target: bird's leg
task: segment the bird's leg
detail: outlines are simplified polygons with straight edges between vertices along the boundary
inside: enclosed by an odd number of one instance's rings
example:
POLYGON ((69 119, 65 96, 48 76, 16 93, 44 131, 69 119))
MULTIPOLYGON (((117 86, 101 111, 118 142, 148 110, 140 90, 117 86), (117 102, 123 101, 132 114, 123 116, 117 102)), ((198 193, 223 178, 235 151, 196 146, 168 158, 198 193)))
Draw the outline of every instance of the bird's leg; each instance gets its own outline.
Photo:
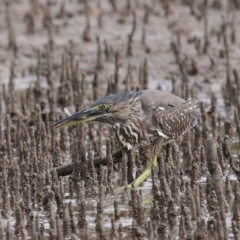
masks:
POLYGON ((136 186, 134 187, 137 187, 146 179, 151 175, 152 166, 155 165, 153 166, 157 166, 157 156, 155 155, 153 159, 149 164, 142 174, 141 173, 139 177, 138 175, 138 178, 132 183, 136 186))
MULTIPOLYGON (((135 187, 137 187, 146 179, 151 175, 152 165, 157 166, 157 155, 155 155, 153 159, 149 164, 142 174, 140 174, 136 180, 132 183, 127 186, 127 187, 129 190, 132 186, 133 183, 135 187)), ((122 187, 118 190, 121 192, 123 191, 125 187, 122 187)))

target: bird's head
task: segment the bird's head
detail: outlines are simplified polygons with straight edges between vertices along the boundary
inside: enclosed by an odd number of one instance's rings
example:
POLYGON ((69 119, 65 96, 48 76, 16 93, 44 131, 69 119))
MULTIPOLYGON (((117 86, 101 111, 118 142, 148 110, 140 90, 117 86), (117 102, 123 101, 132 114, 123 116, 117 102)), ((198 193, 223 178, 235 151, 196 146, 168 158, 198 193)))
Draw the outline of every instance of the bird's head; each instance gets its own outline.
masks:
POLYGON ((92 104, 88 107, 72 115, 53 124, 53 128, 60 128, 73 125, 80 123, 97 121, 98 122, 110 124, 112 125, 119 122, 125 122, 128 118, 129 114, 131 114, 134 106, 133 107, 133 103, 137 102, 134 100, 141 94, 138 92, 133 92, 129 93, 121 93, 109 95, 105 97, 99 99, 92 104))

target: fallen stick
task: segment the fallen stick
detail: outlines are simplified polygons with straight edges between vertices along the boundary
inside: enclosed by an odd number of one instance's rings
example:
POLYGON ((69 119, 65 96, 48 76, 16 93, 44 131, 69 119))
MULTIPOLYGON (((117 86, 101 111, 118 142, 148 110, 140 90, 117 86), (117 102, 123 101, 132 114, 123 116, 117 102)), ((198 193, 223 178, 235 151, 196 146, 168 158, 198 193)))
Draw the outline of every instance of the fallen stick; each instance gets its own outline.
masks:
MULTIPOLYGON (((71 163, 63 166, 61 166, 51 169, 51 172, 55 170, 58 174, 59 178, 61 176, 65 176, 70 175, 73 171, 74 166, 74 162, 71 163)), ((95 167, 100 167, 100 165, 104 165, 103 166, 107 165, 108 162, 107 157, 102 158, 100 157, 95 157, 93 161, 95 167)), ((122 157, 122 151, 121 149, 117 149, 112 155, 113 159, 113 163, 117 163, 121 161, 122 157)))

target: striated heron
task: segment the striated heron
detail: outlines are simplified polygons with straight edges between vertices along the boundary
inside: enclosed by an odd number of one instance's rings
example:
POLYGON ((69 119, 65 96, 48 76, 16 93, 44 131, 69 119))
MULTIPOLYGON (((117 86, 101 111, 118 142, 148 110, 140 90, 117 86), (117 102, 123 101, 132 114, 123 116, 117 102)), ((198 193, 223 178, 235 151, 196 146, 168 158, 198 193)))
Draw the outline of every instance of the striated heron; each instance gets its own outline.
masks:
POLYGON ((74 125, 78 123, 94 121, 111 125, 115 133, 117 139, 122 146, 123 150, 129 151, 137 147, 153 147, 154 158, 143 173, 134 181, 135 186, 137 186, 151 174, 151 166, 157 164, 157 157, 159 146, 169 143, 177 139, 187 131, 195 126, 198 122, 197 101, 193 99, 185 100, 172 94, 156 90, 142 90, 142 91, 126 93, 127 92, 109 95, 98 100, 88 107, 54 124, 53 127, 57 128, 74 125))

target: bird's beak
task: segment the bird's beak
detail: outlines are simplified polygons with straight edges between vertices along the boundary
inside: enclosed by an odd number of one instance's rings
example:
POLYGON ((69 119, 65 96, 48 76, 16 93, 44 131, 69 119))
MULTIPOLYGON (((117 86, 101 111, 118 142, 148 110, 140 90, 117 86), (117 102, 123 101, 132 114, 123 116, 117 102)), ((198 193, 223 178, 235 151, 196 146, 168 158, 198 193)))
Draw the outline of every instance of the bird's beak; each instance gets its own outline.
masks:
POLYGON ((77 124, 78 123, 88 122, 93 121, 97 119, 97 117, 101 116, 103 113, 102 111, 98 109, 87 108, 74 114, 53 124, 52 127, 55 128, 60 128, 77 124))

